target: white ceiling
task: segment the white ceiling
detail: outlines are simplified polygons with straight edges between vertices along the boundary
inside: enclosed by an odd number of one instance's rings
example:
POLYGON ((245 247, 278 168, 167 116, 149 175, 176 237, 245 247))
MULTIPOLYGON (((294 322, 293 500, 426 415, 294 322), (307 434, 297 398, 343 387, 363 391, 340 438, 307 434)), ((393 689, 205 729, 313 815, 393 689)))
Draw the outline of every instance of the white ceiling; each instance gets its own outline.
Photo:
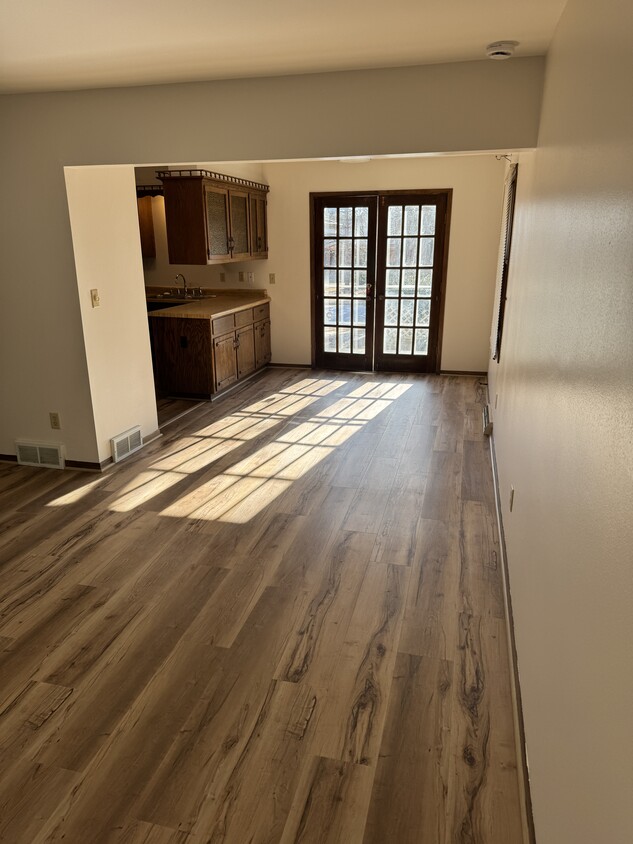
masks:
POLYGON ((519 40, 518 56, 545 54, 566 0, 317 0, 130 0, 0 0, 0 92, 44 91, 300 73, 483 59, 486 44, 496 40, 519 40))

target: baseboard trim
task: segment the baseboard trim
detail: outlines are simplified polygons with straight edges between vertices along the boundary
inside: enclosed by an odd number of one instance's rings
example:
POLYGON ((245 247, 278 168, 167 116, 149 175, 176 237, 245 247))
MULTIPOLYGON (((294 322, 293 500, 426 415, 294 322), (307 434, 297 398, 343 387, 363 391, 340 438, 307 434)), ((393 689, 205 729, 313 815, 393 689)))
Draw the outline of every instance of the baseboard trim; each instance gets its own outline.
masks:
MULTIPOLYGON (((67 469, 102 472, 112 461, 112 457, 100 462, 80 461, 67 459, 65 462, 65 469, 67 469)), ((5 454, 0 454, 0 462, 9 462, 17 464, 17 455, 5 454)))
POLYGON ((487 376, 487 371, 477 371, 455 370, 451 370, 441 369, 439 374, 444 375, 458 375, 465 376, 478 377, 487 376))
POLYGON ((536 844, 526 746, 526 742, 515 635, 504 528, 501 512, 501 505, 496 456, 494 444, 494 436, 490 436, 490 449, 497 521, 501 559, 501 564, 508 647, 510 661, 514 727, 517 761, 517 771, 519 779, 523 836, 525 844, 536 844))
POLYGON ((73 460, 65 460, 65 467, 68 469, 88 471, 101 472, 109 465, 113 462, 111 457, 110 457, 100 462, 81 461, 73 460))

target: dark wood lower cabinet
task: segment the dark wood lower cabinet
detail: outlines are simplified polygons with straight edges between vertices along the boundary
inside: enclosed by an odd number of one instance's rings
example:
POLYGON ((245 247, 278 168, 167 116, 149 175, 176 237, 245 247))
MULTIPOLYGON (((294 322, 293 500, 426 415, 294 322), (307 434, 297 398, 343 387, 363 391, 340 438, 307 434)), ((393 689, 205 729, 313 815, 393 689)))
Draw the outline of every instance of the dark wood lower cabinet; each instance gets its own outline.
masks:
POLYGON ((236 344, 235 333, 221 337, 213 340, 213 365, 215 376, 215 392, 222 390, 235 382, 238 377, 236 355, 236 344))
POLYGON ((257 319, 268 314, 268 304, 216 318, 150 316, 150 332, 156 389, 160 395, 211 398, 270 362, 270 319, 257 319))
POLYGON ((255 361, 255 367, 259 368, 268 364, 271 360, 271 348, 270 325, 270 320, 266 319, 255 323, 253 327, 254 333, 255 361))
POLYGON ((242 328, 236 332, 237 345, 236 349, 237 359, 237 370, 238 378, 245 377, 255 371, 256 368, 255 355, 254 332, 253 325, 242 328))
POLYGON ((149 316, 155 384, 159 395, 173 395, 205 397, 213 393, 215 388, 212 361, 213 353, 209 320, 182 318, 161 318, 149 316))

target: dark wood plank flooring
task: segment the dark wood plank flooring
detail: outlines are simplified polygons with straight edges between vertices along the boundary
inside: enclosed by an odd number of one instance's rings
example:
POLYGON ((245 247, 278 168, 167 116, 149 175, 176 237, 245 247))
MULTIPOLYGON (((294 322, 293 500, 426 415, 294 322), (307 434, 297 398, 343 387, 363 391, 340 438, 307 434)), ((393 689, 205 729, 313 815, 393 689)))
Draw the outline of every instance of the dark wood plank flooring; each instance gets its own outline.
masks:
POLYGON ((41 842, 304 844, 521 844, 521 821, 499 551, 488 448, 478 425, 483 397, 478 378, 344 374, 277 369, 215 404, 204 404, 168 426, 161 438, 102 476, 0 465, 0 842, 41 842))

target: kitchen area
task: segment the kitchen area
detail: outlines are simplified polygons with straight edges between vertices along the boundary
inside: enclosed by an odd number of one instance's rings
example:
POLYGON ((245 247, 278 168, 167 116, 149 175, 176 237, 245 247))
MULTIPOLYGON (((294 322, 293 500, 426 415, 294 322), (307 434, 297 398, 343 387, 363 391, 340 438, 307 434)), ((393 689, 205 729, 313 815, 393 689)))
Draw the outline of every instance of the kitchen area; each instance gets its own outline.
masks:
POLYGON ((138 211, 157 410, 161 428, 198 405, 201 400, 213 400, 257 374, 271 361, 270 300, 265 289, 253 288, 255 272, 246 270, 247 262, 265 260, 268 256, 267 217, 268 186, 259 181, 200 168, 136 168, 138 211))

